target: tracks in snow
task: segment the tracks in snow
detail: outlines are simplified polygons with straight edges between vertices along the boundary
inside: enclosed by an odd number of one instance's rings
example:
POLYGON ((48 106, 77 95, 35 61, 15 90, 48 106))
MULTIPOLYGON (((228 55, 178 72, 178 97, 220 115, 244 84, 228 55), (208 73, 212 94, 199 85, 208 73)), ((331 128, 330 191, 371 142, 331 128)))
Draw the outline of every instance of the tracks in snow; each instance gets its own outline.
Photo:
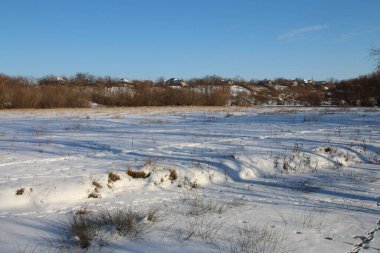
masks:
POLYGON ((48 163, 53 162, 66 160, 70 160, 78 158, 77 156, 65 156, 63 157, 50 158, 40 159, 34 159, 22 161, 13 162, 0 164, 0 167, 18 165, 30 164, 39 163, 48 163))
POLYGON ((368 249, 371 247, 369 246, 370 242, 374 239, 375 234, 379 231, 380 231, 380 218, 376 224, 376 228, 367 233, 365 236, 356 236, 353 238, 361 240, 359 241, 361 242, 356 243, 352 249, 348 252, 346 253, 358 253, 363 249, 368 249))

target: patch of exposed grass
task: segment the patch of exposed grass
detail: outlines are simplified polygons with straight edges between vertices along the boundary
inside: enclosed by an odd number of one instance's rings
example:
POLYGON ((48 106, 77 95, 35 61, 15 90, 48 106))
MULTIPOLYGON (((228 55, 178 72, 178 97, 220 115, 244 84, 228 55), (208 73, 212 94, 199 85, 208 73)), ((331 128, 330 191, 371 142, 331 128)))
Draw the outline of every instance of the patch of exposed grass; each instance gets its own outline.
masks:
POLYGON ((108 183, 110 183, 114 182, 118 180, 120 180, 120 176, 115 172, 110 172, 108 175, 108 183))
POLYGON ((97 187, 95 190, 88 195, 88 198, 101 198, 101 194, 100 193, 96 191, 97 187))
POLYGON ((25 188, 23 187, 16 190, 16 195, 23 195, 25 192, 25 188))
POLYGON ((146 215, 144 213, 135 211, 130 208, 120 208, 113 211, 106 211, 104 210, 99 213, 98 220, 102 226, 106 225, 115 228, 119 235, 124 236, 132 236, 136 237, 142 233, 145 227, 143 221, 146 215))
MULTIPOLYGON (((147 216, 144 212, 135 211, 130 208, 119 208, 113 211, 103 210, 97 213, 87 212, 85 209, 75 213, 70 217, 68 222, 65 226, 68 238, 64 242, 69 245, 73 242, 81 248, 84 249, 94 246, 101 247, 109 245, 113 235, 117 234, 120 236, 137 237, 145 232, 149 225, 144 221, 147 216)), ((150 216, 152 217, 156 217, 156 212, 150 216)))
POLYGON ((147 173, 143 171, 136 171, 129 169, 128 169, 126 173, 128 173, 126 174, 133 178, 146 178, 150 176, 150 173, 147 173))

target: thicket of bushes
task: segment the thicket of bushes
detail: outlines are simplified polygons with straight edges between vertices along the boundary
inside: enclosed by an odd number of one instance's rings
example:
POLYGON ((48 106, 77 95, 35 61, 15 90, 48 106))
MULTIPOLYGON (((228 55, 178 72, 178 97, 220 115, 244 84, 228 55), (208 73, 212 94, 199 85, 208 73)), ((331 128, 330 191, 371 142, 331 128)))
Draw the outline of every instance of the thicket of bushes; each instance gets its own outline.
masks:
POLYGON ((155 87, 142 85, 134 87, 132 93, 131 91, 123 92, 116 92, 111 94, 98 89, 91 94, 92 101, 99 104, 109 106, 184 106, 188 105, 201 106, 203 105, 208 106, 222 106, 228 104, 229 95, 229 91, 228 87, 220 86, 222 87, 205 87, 200 90, 181 88, 181 89, 170 87, 155 87))
POLYGON ((0 109, 13 108, 46 108, 69 107, 84 107, 88 106, 88 94, 81 92, 78 88, 52 84, 48 85, 33 85, 28 80, 21 78, 16 78, 4 76, 0 76, 0 109))
POLYGON ((380 106, 380 70, 372 74, 348 80, 329 82, 318 85, 313 84, 293 85, 294 81, 283 79, 277 79, 272 82, 265 80, 258 81, 254 80, 249 81, 234 79, 223 79, 217 76, 209 76, 187 80, 187 85, 183 87, 168 85, 162 78, 155 82, 148 80, 136 80, 125 82, 107 77, 97 77, 81 73, 69 78, 65 77, 59 78, 52 76, 47 76, 36 81, 22 77, 12 77, 0 74, 0 109, 17 108, 30 108, 89 107, 92 103, 107 106, 215 106, 236 105, 240 106, 273 104, 282 105, 294 105, 317 106, 327 104, 342 106, 380 106), (244 91, 234 91, 230 88, 234 85, 243 87, 244 91))
POLYGON ((346 80, 337 83, 335 87, 332 91, 332 99, 334 104, 339 105, 362 106, 380 106, 380 68, 378 71, 372 74, 366 76, 362 76, 354 79, 346 80))

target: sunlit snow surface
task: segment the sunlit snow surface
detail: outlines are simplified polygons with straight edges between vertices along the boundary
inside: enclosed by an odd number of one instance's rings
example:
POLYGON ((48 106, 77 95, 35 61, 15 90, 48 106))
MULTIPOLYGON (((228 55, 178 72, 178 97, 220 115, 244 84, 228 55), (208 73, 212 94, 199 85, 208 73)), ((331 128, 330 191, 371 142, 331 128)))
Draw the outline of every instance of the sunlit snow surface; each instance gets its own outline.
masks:
MULTIPOLYGON (((279 232, 286 238, 286 250, 293 252, 350 252, 360 240, 353 236, 365 236, 376 227, 380 217, 380 109, 318 108, 183 108, 156 108, 0 111, 0 252, 32 252, 36 248, 35 252, 78 252, 81 248, 58 249, 56 241, 65 236, 63 225, 73 212, 84 207, 93 211, 131 206, 137 210, 160 209, 160 218, 140 239, 114 236, 109 246, 101 248, 91 247, 90 252, 231 252, 230 242, 235 227, 258 224, 279 232), (184 199, 199 198, 224 203, 243 199, 243 205, 228 207, 220 214, 206 213, 196 219, 188 215, 184 199), (212 241, 197 235, 184 240, 180 233, 187 229, 194 219, 211 221, 221 225, 212 241), (147 179, 132 179, 125 173, 128 168, 152 173, 147 179), (87 198, 94 189, 93 180, 105 185, 100 192, 101 198, 87 198), (107 187, 107 176, 110 171, 117 172, 122 179, 107 187), (178 178, 172 182, 168 176, 170 168, 177 170, 178 178), (186 187, 186 182, 196 183, 197 188, 186 187), (25 188, 23 195, 16 195, 16 190, 25 188)), ((365 252, 380 252, 380 230, 367 245, 365 252)))

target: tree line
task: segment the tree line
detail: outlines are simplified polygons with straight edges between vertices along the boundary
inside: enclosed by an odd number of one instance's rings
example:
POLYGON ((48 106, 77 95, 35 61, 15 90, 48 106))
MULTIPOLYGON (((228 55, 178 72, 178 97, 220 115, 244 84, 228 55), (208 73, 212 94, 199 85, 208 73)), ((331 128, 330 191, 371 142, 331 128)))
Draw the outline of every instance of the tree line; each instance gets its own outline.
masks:
POLYGON ((239 106, 262 105, 292 105, 315 106, 327 105, 338 106, 380 106, 380 69, 373 73, 348 80, 304 83, 302 79, 289 80, 281 78, 273 80, 258 80, 228 79, 217 76, 208 76, 201 78, 195 78, 178 82, 169 82, 161 78, 155 81, 149 80, 129 80, 107 77, 97 77, 89 74, 79 73, 71 77, 46 76, 39 79, 10 76, 0 73, 0 109, 25 108, 75 108, 90 107, 94 105, 101 106, 223 106, 234 105, 239 106))

